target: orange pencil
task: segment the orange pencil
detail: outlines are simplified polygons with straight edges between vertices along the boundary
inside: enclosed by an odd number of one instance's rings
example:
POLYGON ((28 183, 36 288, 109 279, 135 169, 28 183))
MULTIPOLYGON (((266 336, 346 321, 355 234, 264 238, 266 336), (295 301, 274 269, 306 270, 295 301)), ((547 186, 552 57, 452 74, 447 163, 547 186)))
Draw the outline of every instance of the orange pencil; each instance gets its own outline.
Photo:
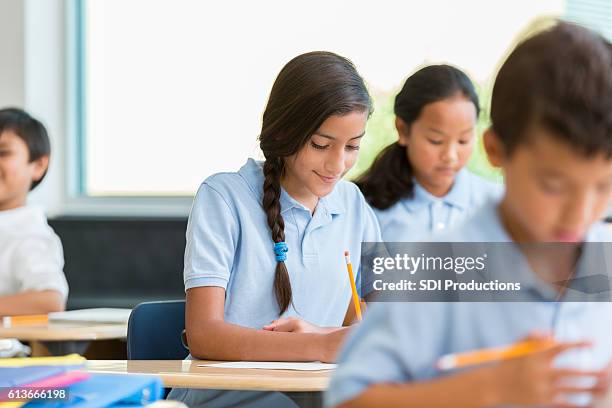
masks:
POLYGON ((48 315, 44 314, 40 314, 36 315, 27 315, 7 316, 3 316, 2 321, 4 327, 10 327, 19 325, 40 324, 48 322, 48 315))
POLYGON ((356 313, 358 320, 362 321, 362 315, 361 310, 360 299, 357 292, 352 266, 350 259, 349 251, 345 251, 344 254, 347 267, 348 274, 352 292, 352 297, 356 313))
POLYGON ((557 344, 553 339, 547 340, 537 339, 539 340, 528 340, 522 341, 510 346, 492 348, 454 354, 445 355, 439 359, 436 366, 441 370, 446 370, 503 360, 524 356, 533 353, 549 349, 557 344))

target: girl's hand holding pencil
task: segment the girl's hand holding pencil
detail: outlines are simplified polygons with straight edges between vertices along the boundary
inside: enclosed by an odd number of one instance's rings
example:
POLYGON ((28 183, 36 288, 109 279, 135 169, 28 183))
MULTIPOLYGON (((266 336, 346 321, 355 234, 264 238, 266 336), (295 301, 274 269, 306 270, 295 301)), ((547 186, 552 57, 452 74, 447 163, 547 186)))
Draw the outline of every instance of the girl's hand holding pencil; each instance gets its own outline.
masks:
POLYGON ((335 362, 338 353, 347 332, 346 328, 336 327, 320 327, 303 320, 293 317, 277 319, 262 328, 265 330, 279 332, 306 333, 316 334, 314 343, 322 356, 318 359, 323 362, 335 362))
MULTIPOLYGON (((286 317, 277 319, 262 327, 263 330, 279 332, 306 333, 320 334, 321 336, 317 338, 322 356, 320 360, 326 362, 334 362, 347 332, 348 327, 321 327, 298 318, 294 317, 286 317)), ((350 306, 345 319, 361 321, 362 317, 362 305, 357 290, 354 275, 350 258, 349 251, 344 252, 349 282, 351 289, 351 299, 352 311, 350 306)), ((350 321, 349 324, 354 322, 350 321)))

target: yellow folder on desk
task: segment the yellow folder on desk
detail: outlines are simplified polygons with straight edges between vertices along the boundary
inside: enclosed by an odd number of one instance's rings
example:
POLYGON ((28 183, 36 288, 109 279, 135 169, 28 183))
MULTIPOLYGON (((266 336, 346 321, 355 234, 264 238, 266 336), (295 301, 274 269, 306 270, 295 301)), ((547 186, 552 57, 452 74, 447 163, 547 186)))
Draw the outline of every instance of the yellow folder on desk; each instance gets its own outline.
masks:
POLYGON ((22 358, 12 358, 0 359, 0 367, 18 367, 29 366, 52 365, 81 365, 85 363, 86 359, 78 354, 69 354, 71 355, 52 357, 44 357, 22 358))

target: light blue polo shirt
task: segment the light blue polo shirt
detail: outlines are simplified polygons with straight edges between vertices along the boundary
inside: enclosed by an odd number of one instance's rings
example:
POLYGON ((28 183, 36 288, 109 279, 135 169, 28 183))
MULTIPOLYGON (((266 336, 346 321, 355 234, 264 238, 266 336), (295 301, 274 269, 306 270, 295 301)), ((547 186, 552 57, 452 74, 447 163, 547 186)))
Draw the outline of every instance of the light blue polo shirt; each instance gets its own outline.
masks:
MULTIPOLYGON (((273 289, 276 262, 273 249, 274 245, 262 206, 263 180, 262 164, 251 159, 236 173, 222 173, 211 176, 202 184, 195 198, 188 223, 184 271, 185 289, 204 286, 218 286, 226 289, 225 318, 227 322, 253 328, 260 328, 278 317, 279 310, 273 289)), ((340 180, 330 194, 320 199, 314 213, 288 195, 283 189, 280 196, 281 210, 285 226, 285 240, 289 249, 286 262, 293 293, 293 303, 282 316, 295 316, 320 326, 341 326, 351 297, 351 291, 343 252, 349 249, 354 270, 359 274, 362 241, 380 241, 380 231, 374 214, 355 184, 340 180)))
MULTIPOLYGON (((274 294, 273 285, 276 263, 273 242, 262 205, 263 181, 262 163, 250 159, 237 173, 220 173, 207 178, 197 192, 188 221, 184 271, 185 289, 206 286, 223 287, 226 291, 224 318, 226 322, 257 329, 278 318, 279 309, 274 294)), ((285 240, 289 249, 286 262, 292 288, 293 302, 282 317, 295 316, 320 326, 341 326, 349 304, 351 291, 344 255, 344 250, 350 250, 354 270, 360 275, 361 241, 381 241, 380 230, 375 216, 355 184, 340 180, 330 194, 320 199, 314 213, 291 197, 282 188, 280 201, 285 227, 285 240)), ((296 407, 295 402, 285 395, 277 392, 173 389, 168 398, 182 401, 191 407, 205 406, 211 408, 230 407, 296 407)), ((358 286, 361 280, 357 275, 356 279, 358 286)))
MULTIPOLYGON (((559 359, 559 364, 582 369, 603 368, 612 356, 612 303, 580 303, 543 301, 548 298, 544 293, 533 290, 534 302, 440 303, 378 303, 371 307, 363 321, 345 344, 339 358, 340 366, 332 378, 329 389, 325 396, 325 406, 332 407, 354 398, 371 386, 377 383, 402 383, 427 380, 443 375, 434 367, 437 360, 446 354, 511 344, 536 331, 550 331, 558 341, 592 340, 595 345, 593 349, 567 353, 559 359)), ((495 201, 484 205, 478 213, 456 229, 436 238, 441 242, 512 242, 501 223, 495 201)), ((598 224, 591 228, 587 241, 598 242, 608 242, 612 240, 612 235, 609 228, 598 224)))
POLYGON ((443 197, 437 197, 431 194, 415 180, 414 185, 414 194, 412 198, 404 198, 386 210, 373 209, 380 224, 383 240, 387 242, 409 242, 419 240, 433 232, 440 233, 465 220, 479 208, 487 200, 500 198, 503 190, 503 185, 490 182, 472 173, 464 168, 457 175, 450 191, 443 197))

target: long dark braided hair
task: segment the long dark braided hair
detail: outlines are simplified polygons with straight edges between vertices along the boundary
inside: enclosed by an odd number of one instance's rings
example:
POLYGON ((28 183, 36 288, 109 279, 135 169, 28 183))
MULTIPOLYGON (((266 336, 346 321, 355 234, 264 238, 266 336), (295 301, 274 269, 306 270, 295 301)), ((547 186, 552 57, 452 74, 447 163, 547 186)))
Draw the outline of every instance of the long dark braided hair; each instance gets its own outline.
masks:
MULTIPOLYGON (((274 243, 285 242, 284 223, 280 207, 281 179, 284 173, 285 158, 298 152, 328 117, 335 115, 344 115, 357 111, 370 113, 372 108, 371 100, 363 80, 352 63, 347 59, 330 52, 310 52, 296 57, 286 64, 274 82, 263 117, 262 130, 259 138, 265 161, 263 168, 264 177, 263 190, 263 206, 274 243)), ((287 310, 292 301, 292 291, 288 271, 284 261, 277 261, 274 282, 274 292, 281 314, 287 310)))

